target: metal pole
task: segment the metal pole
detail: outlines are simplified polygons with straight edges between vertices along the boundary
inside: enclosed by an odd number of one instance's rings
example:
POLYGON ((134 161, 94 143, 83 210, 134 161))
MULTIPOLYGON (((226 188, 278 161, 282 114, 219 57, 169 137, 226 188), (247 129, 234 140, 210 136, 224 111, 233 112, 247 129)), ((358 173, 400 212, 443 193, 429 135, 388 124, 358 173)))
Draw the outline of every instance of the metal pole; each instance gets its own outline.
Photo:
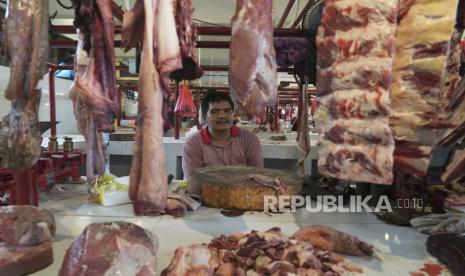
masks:
POLYGON ((275 114, 274 129, 275 131, 279 130, 279 98, 277 98, 275 108, 275 114))
MULTIPOLYGON (((180 116, 179 114, 175 112, 174 117, 174 122, 175 134, 175 138, 177 141, 180 137, 180 116)), ((179 86, 180 88, 179 82, 176 82, 176 102, 177 102, 180 95, 179 94, 179 86)))
POLYGON ((52 65, 49 65, 49 91, 50 111, 51 131, 51 135, 52 137, 56 137, 56 108, 55 87, 55 76, 56 67, 52 65))
POLYGON ((32 170, 33 169, 29 168, 25 170, 15 173, 15 178, 14 182, 16 193, 16 197, 14 200, 14 205, 33 205, 33 175, 32 170))

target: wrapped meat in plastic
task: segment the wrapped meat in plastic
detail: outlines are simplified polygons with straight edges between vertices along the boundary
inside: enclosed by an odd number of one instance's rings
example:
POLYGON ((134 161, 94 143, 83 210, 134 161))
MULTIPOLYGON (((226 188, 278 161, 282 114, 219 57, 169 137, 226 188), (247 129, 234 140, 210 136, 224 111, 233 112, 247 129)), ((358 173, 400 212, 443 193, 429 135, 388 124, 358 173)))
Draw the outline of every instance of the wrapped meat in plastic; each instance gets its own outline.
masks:
POLYGON ((179 94, 176 104, 175 109, 175 113, 181 116, 189 117, 191 116, 195 116, 196 113, 196 109, 194 104, 193 101, 191 92, 187 86, 188 85, 182 85, 179 94))

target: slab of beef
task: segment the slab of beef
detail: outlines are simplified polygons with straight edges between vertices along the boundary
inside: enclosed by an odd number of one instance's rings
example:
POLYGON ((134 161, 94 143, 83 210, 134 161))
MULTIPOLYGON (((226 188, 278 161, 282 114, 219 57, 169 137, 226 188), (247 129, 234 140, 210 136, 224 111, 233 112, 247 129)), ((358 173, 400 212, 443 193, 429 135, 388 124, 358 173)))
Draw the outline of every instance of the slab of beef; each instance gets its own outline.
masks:
POLYGON ((171 72, 171 78, 179 82, 182 80, 194 80, 202 77, 203 71, 199 65, 195 50, 195 43, 197 36, 197 28, 192 18, 194 10, 191 0, 175 0, 173 1, 175 8, 175 17, 177 34, 179 39, 182 62, 182 69, 171 72))
POLYGON ((320 132, 320 141, 321 147, 318 164, 319 170, 322 174, 340 179, 381 184, 391 184, 393 179, 392 175, 394 143, 393 135, 389 128, 390 100, 389 92, 391 81, 395 31, 396 31, 397 0, 372 1, 330 0, 325 2, 320 26, 317 37, 318 57, 317 92, 320 104, 315 116, 320 132))
POLYGON ((35 164, 41 152, 41 135, 38 122, 38 111, 41 94, 41 90, 37 88, 38 82, 46 72, 45 63, 48 59, 48 0, 16 0, 8 2, 6 17, 4 21, 4 46, 9 63, 10 71, 10 78, 5 93, 5 98, 11 102, 11 111, 1 120, 0 133, 0 167, 10 168, 19 171, 29 168, 35 164))
POLYGON ((113 122, 119 109, 119 103, 117 94, 114 49, 114 27, 111 0, 93 0, 91 1, 73 1, 75 9, 75 27, 79 29, 79 43, 77 48, 76 75, 74 84, 70 92, 70 96, 73 101, 78 130, 84 135, 86 142, 86 169, 87 179, 90 183, 97 177, 104 174, 104 162, 105 148, 102 142, 101 132, 114 132, 113 122), (83 56, 88 55, 88 60, 83 56))
MULTIPOLYGON (((129 196, 132 201, 135 213, 139 215, 158 215, 164 213, 167 206, 167 195, 168 189, 165 165, 165 155, 163 143, 163 104, 166 100, 167 78, 172 71, 180 68, 181 64, 179 53, 179 45, 175 30, 171 1, 144 1, 144 15, 145 19, 141 67, 139 75, 139 102, 137 128, 135 139, 133 160, 131 165, 129 196), (171 28, 174 32, 168 32, 171 28), (166 29, 161 29, 163 25, 166 29)), ((178 205, 170 206, 170 210, 177 209, 178 205)))
POLYGON ((55 221, 51 213, 46 210, 32 206, 13 206, 8 206, 0 207, 0 276, 11 276, 28 274, 44 268, 53 263, 53 257, 52 244, 56 229, 55 221))
POLYGON ((5 206, 0 208, 0 240, 14 246, 32 246, 52 241, 56 231, 56 227, 54 219, 51 213, 44 209, 32 206, 5 206))
POLYGON ((435 257, 440 261, 445 264, 450 271, 456 276, 463 275, 465 268, 465 239, 464 235, 448 234, 436 234, 430 236, 427 240, 426 244, 428 252, 435 257))
POLYGON ((230 58, 229 81, 232 98, 238 107, 249 115, 263 114, 265 106, 274 106, 277 99, 277 69, 273 39, 272 0, 238 0, 235 15, 232 19, 232 32, 230 48, 230 58))
POLYGON ((418 175, 425 175, 429 165, 432 147, 438 142, 437 130, 452 126, 440 116, 442 87, 445 79, 445 72, 448 55, 448 44, 451 39, 455 22, 456 11, 458 0, 419 1, 401 0, 396 41, 393 82, 391 93, 392 103, 392 111, 390 119, 390 125, 395 135, 396 144, 395 157, 395 168, 418 175))
POLYGON ((156 252, 158 248, 158 241, 156 237, 144 229, 134 224, 125 222, 104 222, 102 223, 94 223, 87 226, 82 233, 70 246, 67 250, 59 275, 65 275, 69 276, 74 275, 144 275, 156 275, 156 252))
POLYGON ((322 250, 331 251, 343 254, 356 256, 373 255, 373 246, 370 245, 358 239, 358 238, 336 230, 326 226, 320 225, 312 225, 314 226, 305 227, 294 233, 293 238, 299 241, 305 241, 322 250))
POLYGON ((33 273, 46 267, 53 263, 53 259, 52 242, 46 242, 32 246, 14 246, 0 241, 0 276, 18 276, 33 273))

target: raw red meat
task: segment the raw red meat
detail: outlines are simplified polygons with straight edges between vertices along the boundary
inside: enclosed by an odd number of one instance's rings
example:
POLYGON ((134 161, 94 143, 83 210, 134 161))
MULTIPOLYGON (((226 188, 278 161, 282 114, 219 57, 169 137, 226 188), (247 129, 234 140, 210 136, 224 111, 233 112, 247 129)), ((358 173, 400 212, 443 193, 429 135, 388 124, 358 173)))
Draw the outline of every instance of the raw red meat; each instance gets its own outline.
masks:
POLYGON ((46 267, 53 262, 52 242, 55 235, 56 226, 52 214, 46 210, 32 206, 5 206, 0 208, 0 276, 12 276, 29 274, 46 267))
POLYGON ((5 206, 0 208, 0 240, 2 240, 10 245, 19 246, 32 246, 52 241, 55 234, 56 228, 54 219, 51 213, 44 209, 32 206, 5 206))
POLYGON ((170 77, 179 82, 182 80, 193 80, 202 77, 203 71, 200 66, 197 59, 195 49, 195 43, 197 36, 197 28, 193 20, 192 15, 194 11, 191 0, 175 0, 173 1, 175 8, 175 17, 177 34, 179 39, 182 61, 182 68, 172 72, 170 77))
POLYGON ((327 0, 325 4, 317 39, 318 57, 317 92, 319 103, 315 116, 321 134, 320 139, 321 147, 318 165, 319 171, 325 175, 346 180, 384 184, 391 184, 393 179, 392 173, 394 144, 393 135, 389 128, 390 100, 389 92, 391 82, 394 42, 396 28, 397 0, 374 1, 370 0, 355 1, 345 0, 327 0))
POLYGON ((230 63, 229 80, 232 98, 238 107, 249 115, 256 115, 264 113, 265 107, 275 105, 277 98, 277 69, 273 39, 272 0, 238 0, 235 15, 232 20, 232 32, 230 48, 230 63))
POLYGON ((448 54, 448 45, 453 33, 458 0, 420 1, 400 0, 400 10, 401 10, 396 37, 396 47, 394 65, 393 85, 391 90, 392 106, 392 111, 390 119, 390 125, 395 135, 396 147, 395 154, 395 168, 411 174, 425 175, 429 165, 432 149, 439 141, 443 129, 453 126, 442 115, 443 104, 442 97, 449 97, 450 92, 445 92, 442 88, 447 79, 445 72, 448 54))
POLYGON ((47 242, 32 246, 17 246, 9 245, 0 241, 0 276, 18 276, 33 273, 46 267, 53 263, 53 259, 52 242, 47 242))
POLYGON ((97 177, 104 174, 105 168, 104 164, 105 148, 102 142, 101 132, 114 132, 113 122, 119 110, 119 104, 116 83, 116 75, 114 51, 114 27, 111 0, 94 0, 92 1, 76 1, 75 6, 76 17, 74 23, 79 30, 79 42, 77 47, 76 74, 75 81, 70 93, 70 98, 73 100, 78 129, 84 136, 86 140, 87 151, 86 168, 87 179, 90 183, 97 177), (87 54, 89 56, 89 61, 82 57, 87 54), (82 53, 83 49, 86 53, 82 53))
POLYGON ((67 250, 59 274, 65 276, 78 275, 82 276, 87 275, 156 275, 156 252, 158 248, 158 241, 156 237, 144 229, 134 224, 125 222, 105 222, 103 223, 94 223, 87 226, 82 233, 71 245, 67 250))
POLYGON ((41 154, 41 135, 38 120, 38 114, 41 92, 37 87, 39 81, 46 72, 45 64, 48 59, 48 1, 42 0, 32 0, 30 1, 9 1, 4 22, 3 47, 9 60, 10 78, 4 95, 7 100, 11 101, 11 111, 0 122, 0 166, 20 171, 31 168, 36 162, 41 154))
POLYGON ((145 19, 142 55, 142 60, 139 77, 139 94, 140 92, 137 128, 134 146, 134 153, 130 176, 129 198, 133 201, 134 212, 139 215, 159 215, 165 212, 167 205, 167 194, 168 190, 167 177, 165 166, 165 155, 163 143, 163 115, 166 110, 162 108, 166 102, 169 89, 168 77, 171 72, 181 67, 181 58, 179 54, 179 44, 175 29, 171 1, 156 1, 144 0, 144 15, 145 19))

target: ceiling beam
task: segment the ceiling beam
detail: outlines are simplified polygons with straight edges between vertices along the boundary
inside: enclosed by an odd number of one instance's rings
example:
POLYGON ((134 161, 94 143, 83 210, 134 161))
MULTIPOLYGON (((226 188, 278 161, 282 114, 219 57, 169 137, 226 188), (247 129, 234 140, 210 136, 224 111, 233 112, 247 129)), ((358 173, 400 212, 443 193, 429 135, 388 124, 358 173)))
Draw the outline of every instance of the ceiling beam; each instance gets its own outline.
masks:
POLYGON ((308 2, 299 15, 295 20, 291 27, 291 28, 295 29, 303 19, 305 15, 310 8, 313 4, 316 1, 312 0, 309 0, 308 2))
POLYGON ((294 5, 296 1, 297 0, 289 0, 289 1, 285 9, 279 22, 277 26, 277 28, 282 28, 288 16, 294 5))
MULTIPOLYGON (((200 35, 223 36, 231 36, 231 28, 227 27, 197 27, 199 36, 200 35)), ((279 28, 274 30, 274 37, 302 37, 306 34, 301 30, 293 29, 285 29, 279 28)), ((72 25, 51 25, 51 29, 58 34, 76 34, 76 28, 72 25)), ((115 26, 115 34, 121 34, 121 26, 115 26)))

